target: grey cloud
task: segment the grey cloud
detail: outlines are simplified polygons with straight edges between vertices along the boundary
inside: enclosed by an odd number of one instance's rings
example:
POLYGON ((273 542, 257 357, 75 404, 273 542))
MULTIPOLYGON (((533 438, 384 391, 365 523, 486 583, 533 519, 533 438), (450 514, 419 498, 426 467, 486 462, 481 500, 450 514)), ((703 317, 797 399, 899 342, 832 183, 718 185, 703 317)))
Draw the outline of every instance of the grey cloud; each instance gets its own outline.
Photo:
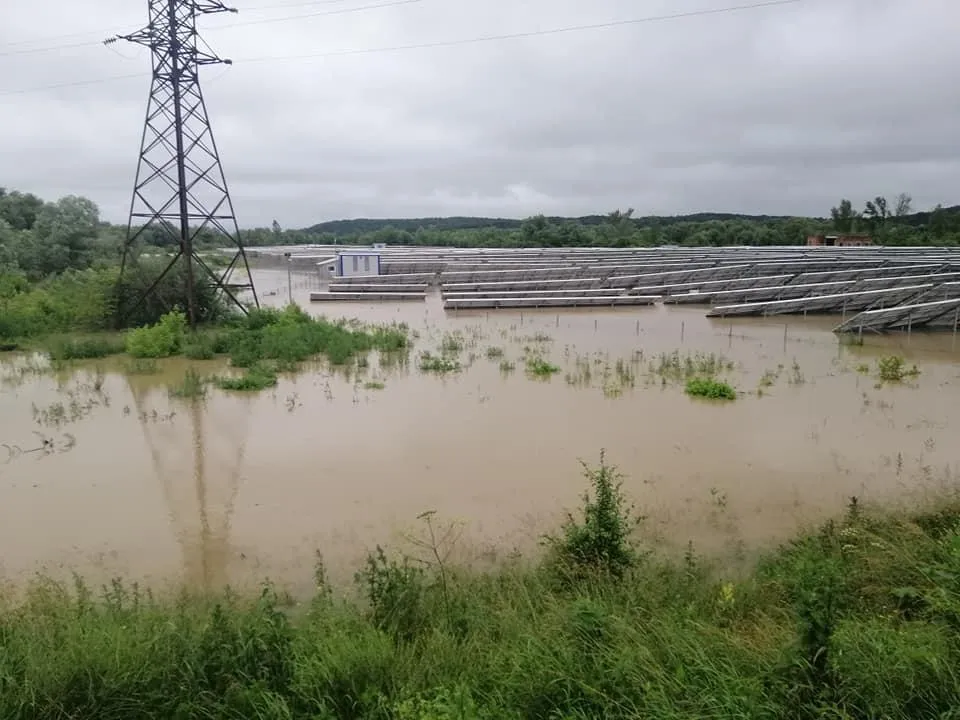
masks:
MULTIPOLYGON (((427 43, 736 5, 731 0, 489 0, 433 0, 382 9, 236 27, 239 22, 376 4, 373 0, 351 0, 344 3, 257 10, 203 19, 204 36, 234 67, 205 69, 203 88, 241 223, 263 225, 275 218, 288 227, 348 216, 582 214, 632 206, 641 214, 711 211, 823 214, 844 195, 858 203, 874 195, 910 191, 919 207, 953 202, 960 164, 955 138, 960 106, 953 77, 960 53, 954 38, 960 15, 956 0, 812 0, 760 10, 453 47, 283 60, 278 57, 427 43)), ((148 87, 149 55, 144 49, 119 44, 66 49, 59 52, 0 56, 0 91, 139 73, 144 77, 20 94, 0 94, 0 183, 50 196, 72 192, 90 195, 112 221, 125 219, 148 87)), ((21 38, 87 31, 133 30, 145 22, 147 2, 49 0, 4 10, 0 54, 21 38)), ((290 5, 289 0, 263 0, 238 6, 290 5)), ((50 44, 99 39, 97 33, 50 44)))

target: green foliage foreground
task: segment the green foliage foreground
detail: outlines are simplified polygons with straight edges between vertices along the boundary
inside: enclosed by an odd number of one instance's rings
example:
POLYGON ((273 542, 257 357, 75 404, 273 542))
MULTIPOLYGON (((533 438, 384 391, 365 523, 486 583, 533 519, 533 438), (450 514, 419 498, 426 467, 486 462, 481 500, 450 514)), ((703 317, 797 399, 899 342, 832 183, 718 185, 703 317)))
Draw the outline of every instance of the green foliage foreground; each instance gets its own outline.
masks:
POLYGON ((258 598, 219 597, 160 600, 116 582, 96 601, 82 584, 72 588, 38 580, 23 603, 0 610, 0 718, 134 718, 394 718, 401 720, 524 718, 956 718, 960 698, 960 504, 911 515, 869 516, 853 501, 846 516, 779 549, 738 581, 725 581, 689 552, 681 562, 665 562, 631 547, 622 530, 631 520, 611 467, 589 473, 592 490, 582 510, 551 543, 551 550, 538 566, 511 560, 489 573, 453 568, 443 561, 450 536, 429 513, 424 516, 423 562, 376 549, 358 578, 364 602, 336 600, 318 570, 316 596, 300 607, 284 601, 268 586, 258 598), (579 573, 557 572, 574 564, 579 573))

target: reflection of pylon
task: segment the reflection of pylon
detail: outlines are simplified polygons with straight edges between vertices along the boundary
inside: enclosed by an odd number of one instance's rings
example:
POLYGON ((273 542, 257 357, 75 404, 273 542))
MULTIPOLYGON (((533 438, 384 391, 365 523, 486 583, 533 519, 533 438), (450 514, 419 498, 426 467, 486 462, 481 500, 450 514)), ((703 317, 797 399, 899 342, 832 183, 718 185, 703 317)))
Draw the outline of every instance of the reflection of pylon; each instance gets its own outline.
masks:
POLYGON ((230 427, 230 418, 241 418, 242 427, 225 441, 208 443, 207 426, 204 422, 204 401, 198 398, 184 400, 186 413, 177 413, 171 421, 157 422, 149 419, 145 406, 145 393, 127 379, 155 471, 162 486, 172 525, 183 554, 184 580, 189 586, 210 590, 222 587, 227 582, 230 524, 241 479, 241 469, 246 448, 249 403, 243 399, 244 411, 228 413, 213 426, 220 430, 230 427))

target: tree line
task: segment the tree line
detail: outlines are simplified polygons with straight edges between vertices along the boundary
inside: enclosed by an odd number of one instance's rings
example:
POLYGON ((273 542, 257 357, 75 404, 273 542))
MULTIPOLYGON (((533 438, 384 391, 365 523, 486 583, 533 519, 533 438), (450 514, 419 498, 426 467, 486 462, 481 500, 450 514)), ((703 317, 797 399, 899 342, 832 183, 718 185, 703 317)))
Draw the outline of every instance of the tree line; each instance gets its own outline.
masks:
POLYGON ((838 233, 867 233, 880 245, 921 245, 954 246, 960 244, 960 206, 946 208, 938 206, 929 211, 913 212, 911 196, 902 193, 891 203, 881 196, 866 202, 862 210, 856 210, 850 200, 844 199, 824 218, 708 213, 680 216, 657 216, 635 217, 633 209, 575 218, 550 217, 538 215, 522 220, 487 218, 360 219, 332 221, 294 232, 270 233, 260 230, 247 231, 250 245, 273 244, 290 237, 289 242, 408 245, 467 247, 561 247, 594 246, 623 247, 749 245, 753 246, 804 245, 808 235, 838 233))

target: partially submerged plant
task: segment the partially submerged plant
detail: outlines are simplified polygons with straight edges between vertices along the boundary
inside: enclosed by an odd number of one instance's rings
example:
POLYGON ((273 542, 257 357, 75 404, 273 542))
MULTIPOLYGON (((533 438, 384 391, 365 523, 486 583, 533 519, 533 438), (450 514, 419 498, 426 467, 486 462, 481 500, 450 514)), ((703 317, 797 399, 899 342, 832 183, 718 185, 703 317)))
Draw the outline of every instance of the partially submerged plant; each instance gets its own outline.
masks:
POLYGON ((736 390, 732 386, 727 383, 710 378, 694 378, 687 381, 685 389, 686 394, 696 397, 719 400, 735 400, 737 396, 736 390))
POLYGON ((919 368, 915 365, 907 368, 904 358, 894 355, 881 357, 877 362, 880 382, 897 383, 903 382, 904 380, 918 376, 920 372, 919 368))
POLYGON ((552 564, 563 579, 570 581, 597 575, 620 578, 637 562, 640 557, 632 539, 633 532, 643 518, 635 514, 633 506, 629 504, 622 490, 623 477, 615 467, 607 464, 605 452, 601 451, 599 467, 593 468, 582 462, 584 473, 591 487, 582 495, 582 504, 579 517, 569 513, 559 535, 549 535, 544 538, 554 552, 552 564))

